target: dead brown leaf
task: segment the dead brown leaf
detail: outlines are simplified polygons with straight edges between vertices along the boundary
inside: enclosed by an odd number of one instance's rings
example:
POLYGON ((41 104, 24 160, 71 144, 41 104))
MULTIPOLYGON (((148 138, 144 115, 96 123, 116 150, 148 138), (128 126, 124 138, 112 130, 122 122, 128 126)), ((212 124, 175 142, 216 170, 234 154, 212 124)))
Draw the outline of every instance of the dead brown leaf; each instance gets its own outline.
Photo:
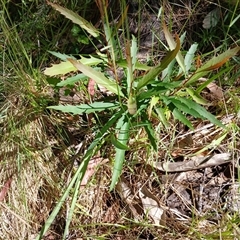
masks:
POLYGON ((139 190, 139 196, 141 200, 143 207, 144 212, 146 215, 151 217, 154 223, 154 224, 159 225, 164 223, 162 222, 165 222, 163 217, 164 215, 164 211, 160 206, 157 198, 144 186, 140 187, 140 183, 139 185, 140 189, 139 190))
POLYGON ((138 204, 132 191, 132 189, 130 185, 126 179, 122 176, 121 176, 119 181, 116 186, 116 189, 122 200, 127 204, 130 211, 136 221, 140 220, 141 218, 141 212, 143 212, 139 209, 141 209, 138 204))
POLYGON ((0 201, 3 201, 6 196, 11 184, 12 180, 12 178, 9 178, 5 184, 4 185, 0 193, 0 201))
POLYGON ((88 93, 92 96, 94 96, 95 92, 95 81, 94 80, 90 78, 88 84, 88 93))
POLYGON ((89 164, 88 164, 86 172, 82 180, 81 184, 81 188, 87 184, 89 180, 95 172, 97 168, 100 165, 98 164, 102 164, 106 162, 107 162, 107 160, 101 161, 103 160, 102 157, 97 156, 95 157, 89 161, 89 164))
POLYGON ((213 83, 208 84, 207 87, 209 90, 213 95, 216 100, 220 100, 222 99, 224 95, 221 87, 220 87, 215 83, 211 82, 213 83))
POLYGON ((189 161, 179 162, 155 162, 154 161, 153 166, 161 171, 168 172, 181 172, 195 170, 203 168, 221 165, 231 161, 231 154, 229 153, 222 153, 220 154, 216 154, 212 156, 203 156, 201 155, 192 157, 189 161))

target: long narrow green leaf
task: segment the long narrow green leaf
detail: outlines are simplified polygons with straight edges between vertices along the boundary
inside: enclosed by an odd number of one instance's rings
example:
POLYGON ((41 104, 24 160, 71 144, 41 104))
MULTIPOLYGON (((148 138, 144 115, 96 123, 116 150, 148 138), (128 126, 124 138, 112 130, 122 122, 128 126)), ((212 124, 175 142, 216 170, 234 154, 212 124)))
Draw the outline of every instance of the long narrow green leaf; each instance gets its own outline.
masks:
MULTIPOLYGON (((118 148, 116 148, 115 163, 114 161, 113 173, 110 187, 110 191, 112 191, 114 188, 122 172, 123 164, 125 157, 125 150, 118 148)), ((130 122, 128 117, 126 116, 128 115, 123 115, 122 118, 119 119, 119 123, 117 124, 122 123, 119 125, 122 125, 119 132, 118 137, 118 141, 124 145, 126 145, 129 139, 129 134, 130 122)))
POLYGON ((111 92, 121 96, 125 96, 124 95, 121 91, 121 89, 119 85, 115 82, 105 77, 103 73, 97 71, 92 68, 77 61, 72 59, 68 59, 75 67, 87 76, 92 79, 98 84, 104 87, 111 92))
MULTIPOLYGON (((44 70, 44 74, 48 76, 63 75, 64 75, 71 72, 75 72, 77 71, 76 67, 74 67, 72 63, 68 61, 66 62, 64 61, 57 64, 54 64, 50 67, 49 67, 44 70)), ((89 55, 89 58, 84 58, 86 57, 81 56, 81 59, 76 61, 80 62, 85 65, 89 65, 94 66, 98 64, 103 62, 103 60, 98 58, 92 57, 94 56, 89 55)))
POLYGON ((95 38, 99 36, 99 31, 89 22, 83 18, 81 17, 76 13, 70 10, 53 3, 47 2, 50 5, 55 9, 58 11, 67 18, 71 20, 73 23, 77 24, 82 28, 84 29, 95 38))
MULTIPOLYGON (((173 59, 171 63, 167 66, 167 68, 162 71, 162 75, 161 78, 164 82, 168 82, 171 81, 174 68, 176 61, 176 59, 173 59)), ((179 70, 181 70, 180 68, 179 70)))
POLYGON ((176 43, 176 48, 168 53, 160 63, 160 64, 154 67, 139 81, 137 86, 137 90, 139 90, 143 87, 147 85, 150 81, 154 80, 156 76, 158 76, 170 63, 176 56, 180 48, 180 42, 179 38, 177 38, 176 43))
POLYGON ((230 49, 228 50, 218 56, 214 57, 211 59, 201 67, 198 69, 197 70, 195 74, 191 76, 186 85, 187 86, 195 82, 201 77, 202 77, 207 74, 207 73, 220 67, 228 60, 235 55, 240 51, 240 47, 236 47, 232 49, 230 49))
POLYGON ((192 44, 185 57, 184 62, 186 70, 186 75, 187 75, 192 66, 193 58, 194 60, 195 53, 197 49, 198 45, 199 44, 196 43, 192 44))
POLYGON ((53 51, 47 51, 50 53, 63 61, 67 61, 68 58, 70 58, 77 59, 71 55, 68 55, 53 51))
POLYGON ((119 111, 111 117, 111 118, 108 122, 99 132, 90 146, 89 146, 87 151, 83 158, 83 160, 73 177, 64 193, 55 207, 47 220, 41 230, 39 234, 36 238, 36 240, 41 240, 42 238, 48 230, 61 208, 69 194, 69 193, 78 178, 81 182, 84 176, 90 159, 94 153, 94 150, 97 145, 101 142, 103 138, 106 133, 119 118, 122 114, 122 111, 119 111))
POLYGON ((77 82, 81 80, 82 81, 87 79, 87 77, 83 74, 78 74, 72 77, 70 77, 63 81, 59 82, 56 86, 61 87, 69 85, 73 85, 77 82))
POLYGON ((205 99, 198 93, 194 90, 190 88, 186 88, 187 93, 189 94, 196 103, 203 105, 207 105, 208 103, 206 99, 205 99))
POLYGON ((151 88, 148 88, 150 89, 146 91, 142 91, 137 97, 137 99, 138 101, 143 100, 149 98, 151 98, 153 96, 159 96, 164 97, 164 93, 165 93, 170 90, 172 90, 180 86, 182 82, 183 81, 165 82, 159 82, 161 81, 152 83, 151 81, 151 88))
MULTIPOLYGON (((153 67, 148 66, 145 64, 141 63, 137 61, 136 61, 135 65, 135 69, 148 71, 149 70, 153 67)), ((122 60, 117 61, 117 65, 120 67, 127 68, 128 65, 126 60, 124 59, 120 59, 122 60)))
POLYGON ((206 119, 213 123, 214 124, 223 128, 225 128, 225 126, 213 115, 209 112, 203 107, 193 101, 192 100, 180 97, 175 97, 176 99, 183 103, 190 108, 195 110, 200 116, 201 114, 201 118, 206 119))
POLYGON ((187 113, 185 114, 190 114, 192 116, 196 118, 202 118, 202 117, 197 111, 197 110, 190 107, 184 103, 177 99, 173 97, 168 99, 174 104, 176 108, 182 112, 187 113))
POLYGON ((46 221, 39 234, 36 238, 36 240, 41 240, 55 219, 57 215, 65 201, 69 194, 69 193, 77 179, 78 177, 81 181, 82 180, 86 170, 84 172, 84 167, 86 168, 85 164, 86 165, 87 165, 90 159, 90 158, 84 160, 77 170, 68 186, 64 193, 55 207, 49 217, 46 221))
POLYGON ((180 121, 185 125, 189 127, 189 129, 194 130, 194 129, 191 123, 184 115, 185 114, 183 114, 175 107, 172 111, 174 118, 179 120, 180 121))
POLYGON ((133 34, 132 39, 131 50, 132 66, 132 71, 135 71, 136 67, 135 68, 137 61, 137 54, 138 50, 137 41, 135 37, 134 36, 133 34))
POLYGON ((144 124, 144 128, 148 136, 149 142, 150 140, 151 145, 156 152, 157 150, 157 146, 156 141, 157 143, 154 130, 152 126, 152 124, 148 119, 147 115, 144 111, 142 114, 142 116, 143 120, 142 120, 144 124))
MULTIPOLYGON (((163 23, 163 31, 166 39, 169 46, 170 50, 172 50, 176 48, 176 44, 166 25, 167 24, 163 23)), ((176 59, 179 65, 184 73, 185 75, 186 71, 185 65, 184 63, 184 59, 180 51, 179 50, 176 56, 176 59)))
POLYGON ((227 72, 229 72, 234 68, 234 64, 233 66, 226 67, 225 66, 222 70, 215 74, 210 78, 204 82, 196 89, 196 93, 200 94, 204 88, 206 88, 208 84, 209 84, 215 80, 215 79, 219 79, 220 76, 227 72))
POLYGON ((170 126, 169 122, 167 120, 167 118, 166 118, 164 109, 160 107, 155 107, 156 112, 159 119, 163 124, 166 129, 168 129, 170 126))
POLYGON ((66 105, 50 106, 46 108, 57 110, 68 113, 78 114, 82 114, 84 113, 88 114, 90 113, 103 111, 107 109, 115 109, 119 107, 119 104, 117 103, 98 102, 97 102, 93 102, 95 103, 88 104, 84 104, 73 106, 75 105, 66 105))
POLYGON ((69 210, 67 220, 66 218, 66 223, 63 236, 62 239, 65 240, 67 237, 69 233, 69 228, 72 218, 76 204, 78 197, 79 193, 78 195, 80 188, 81 181, 82 179, 80 174, 79 174, 75 184, 73 197, 71 202, 71 206, 69 210))
POLYGON ((124 150, 129 150, 129 147, 116 139, 114 135, 111 135, 111 142, 116 148, 124 150))

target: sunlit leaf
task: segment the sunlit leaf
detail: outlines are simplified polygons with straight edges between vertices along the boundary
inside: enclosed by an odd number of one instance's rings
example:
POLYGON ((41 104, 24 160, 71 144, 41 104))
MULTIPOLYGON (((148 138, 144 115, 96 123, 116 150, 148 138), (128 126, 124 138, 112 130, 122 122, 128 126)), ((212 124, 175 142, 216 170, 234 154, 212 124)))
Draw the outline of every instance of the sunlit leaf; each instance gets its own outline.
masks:
POLYGON ((202 96, 192 89, 190 88, 186 88, 186 90, 188 93, 196 103, 203 105, 207 105, 208 103, 202 96))
MULTIPOLYGON (((72 63, 68 61, 66 63, 65 61, 57 64, 53 64, 52 66, 45 69, 44 74, 48 76, 63 75, 64 75, 71 72, 75 72, 77 71, 76 67, 74 67, 72 63)), ((82 56, 80 60, 77 60, 77 62, 80 62, 85 65, 89 65, 93 66, 98 65, 98 64, 103 62, 103 60, 98 58, 92 57, 94 56, 89 55, 88 59, 82 56)))
MULTIPOLYGON (((168 29, 165 23, 163 23, 163 31, 167 42, 169 46, 170 50, 172 50, 176 48, 176 44, 174 39, 168 29)), ((176 56, 176 59, 179 65, 184 73, 186 72, 184 61, 184 59, 180 51, 179 50, 176 56)))
POLYGON ((228 50, 218 56, 214 57, 211 59, 201 67, 197 69, 197 70, 190 78, 186 84, 187 85, 189 85, 196 81, 201 77, 202 77, 208 73, 210 71, 216 69, 221 66, 228 60, 235 55, 240 51, 240 47, 236 47, 232 49, 230 49, 228 50))
POLYGON ((209 71, 218 69, 220 67, 228 61, 230 57, 224 57, 226 58, 222 59, 223 60, 205 69, 204 71, 207 71, 205 70, 209 71))
POLYGON ((133 34, 132 39, 131 50, 132 66, 132 71, 133 71, 135 70, 135 66, 137 62, 137 55, 138 49, 137 44, 137 40, 134 36, 133 34))
POLYGON ((158 103, 159 99, 159 97, 154 96, 151 98, 150 105, 148 111, 148 117, 150 118, 152 114, 152 110, 154 106, 158 103))
POLYGON ((184 62, 186 69, 186 73, 187 75, 192 66, 193 58, 194 60, 196 49, 197 51, 198 44, 194 43, 195 44, 192 44, 185 57, 184 62))
POLYGON ((78 25, 82 28, 86 30, 89 34, 96 38, 97 37, 99 36, 99 32, 91 23, 87 21, 76 13, 70 10, 60 6, 60 5, 49 2, 46 2, 50 5, 55 9, 58 11, 67 18, 71 20, 74 23, 78 25))
POLYGON ((159 107, 156 107, 155 109, 157 113, 157 115, 158 117, 165 127, 165 128, 169 128, 170 126, 169 122, 167 120, 167 118, 166 118, 164 109, 159 107))
MULTIPOLYGON (((176 59, 173 59, 171 63, 167 66, 167 68, 162 71, 162 74, 161 79, 165 82, 171 81, 172 77, 172 75, 176 61, 176 59)), ((180 68, 179 70, 181 70, 180 68)))
POLYGON ((58 52, 52 51, 47 51, 50 53, 54 56, 62 60, 63 61, 67 61, 68 58, 73 58, 74 59, 76 58, 70 55, 63 54, 58 52))
POLYGON ((105 77, 103 73, 97 71, 92 68, 77 61, 72 59, 68 59, 73 65, 75 67, 87 76, 92 79, 98 84, 104 87, 111 92, 121 96, 125 96, 124 95, 121 91, 120 86, 115 82, 105 77))

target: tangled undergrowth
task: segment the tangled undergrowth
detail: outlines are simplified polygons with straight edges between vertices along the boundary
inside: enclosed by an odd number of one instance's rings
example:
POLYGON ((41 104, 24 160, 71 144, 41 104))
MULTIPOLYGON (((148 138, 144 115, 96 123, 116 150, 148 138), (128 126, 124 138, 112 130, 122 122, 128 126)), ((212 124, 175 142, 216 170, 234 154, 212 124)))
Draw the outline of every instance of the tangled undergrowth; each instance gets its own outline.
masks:
MULTIPOLYGON (((94 148, 82 181, 74 182, 60 208, 56 209, 76 173, 81 165, 88 148, 113 114, 111 111, 84 113, 74 115, 53 110, 48 106, 92 104, 96 100, 117 100, 101 86, 90 87, 88 78, 84 78, 81 82, 75 81, 72 72, 60 77, 53 76, 46 78, 41 67, 59 63, 55 58, 37 53, 36 47, 26 46, 18 26, 14 25, 7 14, 9 9, 3 7, 5 18, 1 19, 0 45, 2 54, 1 60, 1 113, 0 117, 1 137, 1 188, 0 192, 1 220, 0 234, 2 239, 39 239, 41 229, 45 226, 50 227, 41 239, 71 239, 236 239, 239 234, 239 146, 239 55, 233 56, 229 62, 197 81, 197 88, 210 79, 214 79, 201 90, 201 96, 196 95, 194 100, 205 100, 204 108, 218 119, 226 128, 217 126, 206 119, 199 119, 189 113, 186 116, 191 125, 185 124, 171 114, 171 108, 165 108, 161 116, 165 116, 166 122, 156 114, 150 115, 149 122, 152 126, 156 145, 156 152, 139 116, 131 126, 128 143, 119 140, 115 125, 109 128, 100 143, 94 148), (123 150, 125 159, 121 174, 113 191, 109 191, 113 170, 116 148, 123 150), (58 84, 71 77, 74 84, 59 88, 58 84), (38 55, 39 59, 30 59, 38 55)), ((188 50, 195 40, 199 45, 199 57, 194 58, 195 66, 200 67, 214 55, 218 56, 222 53, 239 45, 237 25, 239 21, 234 14, 238 7, 234 5, 229 6, 223 3, 211 4, 207 1, 189 2, 180 3, 173 2, 165 5, 163 16, 171 32, 181 34, 185 30, 189 31, 181 47, 188 50), (218 24, 222 26, 229 24, 233 25, 219 32, 219 25, 204 30, 201 23, 216 5, 222 14, 218 24), (234 36, 232 29, 237 31, 234 36)), ((164 35, 157 17, 161 6, 153 2, 129 5, 129 33, 135 35, 140 49, 138 57, 142 63, 152 67, 158 64, 166 54, 164 35), (142 23, 151 20, 151 32, 142 23), (139 20, 143 28, 139 29, 139 20)), ((45 50, 66 52, 70 55, 92 52, 91 41, 100 50, 103 46, 85 37, 86 42, 82 42, 77 38, 86 34, 78 29, 78 35, 71 35, 71 47, 67 43, 64 48, 50 43, 45 50)), ((46 5, 41 5, 48 17, 56 18, 60 26, 59 15, 46 5)), ((63 45, 69 36, 67 30, 63 30, 53 42, 58 41, 63 45)), ((89 19, 100 29, 100 14, 96 12, 89 19)), ((106 76, 115 76, 109 69, 104 69, 106 76)), ((137 77, 141 77, 144 71, 135 71, 137 77)), ((118 17, 120 10, 112 13, 114 18, 118 17)), ((178 68, 172 69, 173 74, 178 75, 178 68)), ((45 34, 39 34, 39 40, 43 45, 41 37, 45 34)), ((3 0, 3 6, 7 6, 3 0)))

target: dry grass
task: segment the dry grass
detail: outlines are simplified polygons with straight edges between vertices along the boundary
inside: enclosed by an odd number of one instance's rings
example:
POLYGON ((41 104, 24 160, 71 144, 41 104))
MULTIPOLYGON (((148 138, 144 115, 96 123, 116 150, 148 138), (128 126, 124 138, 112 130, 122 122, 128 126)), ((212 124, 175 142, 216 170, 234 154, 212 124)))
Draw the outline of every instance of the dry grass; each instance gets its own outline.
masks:
MULTIPOLYGON (((221 231, 233 231, 233 220, 231 216, 231 206, 224 210, 221 197, 217 201, 213 208, 199 212, 194 202, 188 202, 176 189, 176 184, 187 190, 195 198, 199 194, 198 189, 203 180, 202 171, 192 171, 188 176, 188 183, 174 183, 173 179, 177 177, 176 174, 166 174, 153 168, 151 163, 153 160, 164 161, 174 159, 179 161, 187 153, 193 153, 194 146, 182 146, 176 151, 175 139, 186 132, 177 133, 180 127, 176 126, 169 132, 163 130, 159 131, 159 153, 153 153, 146 145, 141 147, 144 137, 143 133, 137 139, 133 139, 133 145, 134 151, 129 152, 128 161, 123 174, 124 178, 129 185, 134 198, 134 206, 138 205, 140 220, 134 215, 128 201, 122 198, 118 191, 112 193, 108 191, 111 169, 109 162, 100 166, 91 181, 83 187, 78 199, 68 239, 128 239, 153 239, 160 235, 165 239, 192 239, 192 236, 210 234, 217 234, 221 231), (139 195, 139 184, 148 188, 154 196, 158 198, 166 212, 166 223, 165 227, 154 226, 151 219, 144 214, 139 195), (194 212, 186 213, 186 207, 194 212), (228 218, 222 223, 222 218, 228 218), (176 203, 171 203, 175 198, 176 203), (171 131, 175 128, 175 134, 171 131), (223 224, 228 227, 223 228, 223 224), (173 200, 169 200, 170 196, 173 200)), ((3 161, 1 161, 1 178, 2 186, 11 178, 11 184, 1 202, 1 236, 6 239, 34 239, 41 226, 47 218, 68 182, 72 169, 68 162, 70 149, 64 146, 60 135, 50 134, 49 128, 56 129, 55 122, 52 126, 53 121, 45 122, 50 116, 40 116, 22 126, 11 128, 11 133, 3 135, 1 149, 1 154, 3 161), (15 141, 18 137, 22 141, 15 141)), ((229 163, 220 168, 209 169, 210 179, 227 180, 219 184, 220 188, 224 188, 224 183, 229 190, 236 180, 233 173, 238 168, 232 168, 233 164, 229 163), (220 175, 225 175, 223 179, 220 175)), ((239 140, 239 128, 234 122, 238 119, 233 119, 233 128, 229 130, 228 136, 214 151, 231 151, 234 157, 233 161, 237 161, 239 148, 236 144, 239 140)), ((69 206, 68 200, 51 228, 45 239, 60 239, 69 206)), ((204 188, 211 191, 217 185, 209 182, 204 188)), ((111 159, 111 150, 110 155, 103 149, 101 154, 106 159, 111 159)), ((197 149, 209 145, 207 138, 199 147, 199 143, 197 149)), ((226 190, 223 194, 234 198, 234 192, 229 195, 226 190)), ((15 117, 11 109, 12 120, 15 117)), ((215 138, 209 138, 210 142, 215 138)), ((18 111, 22 106, 18 106, 18 111)))

